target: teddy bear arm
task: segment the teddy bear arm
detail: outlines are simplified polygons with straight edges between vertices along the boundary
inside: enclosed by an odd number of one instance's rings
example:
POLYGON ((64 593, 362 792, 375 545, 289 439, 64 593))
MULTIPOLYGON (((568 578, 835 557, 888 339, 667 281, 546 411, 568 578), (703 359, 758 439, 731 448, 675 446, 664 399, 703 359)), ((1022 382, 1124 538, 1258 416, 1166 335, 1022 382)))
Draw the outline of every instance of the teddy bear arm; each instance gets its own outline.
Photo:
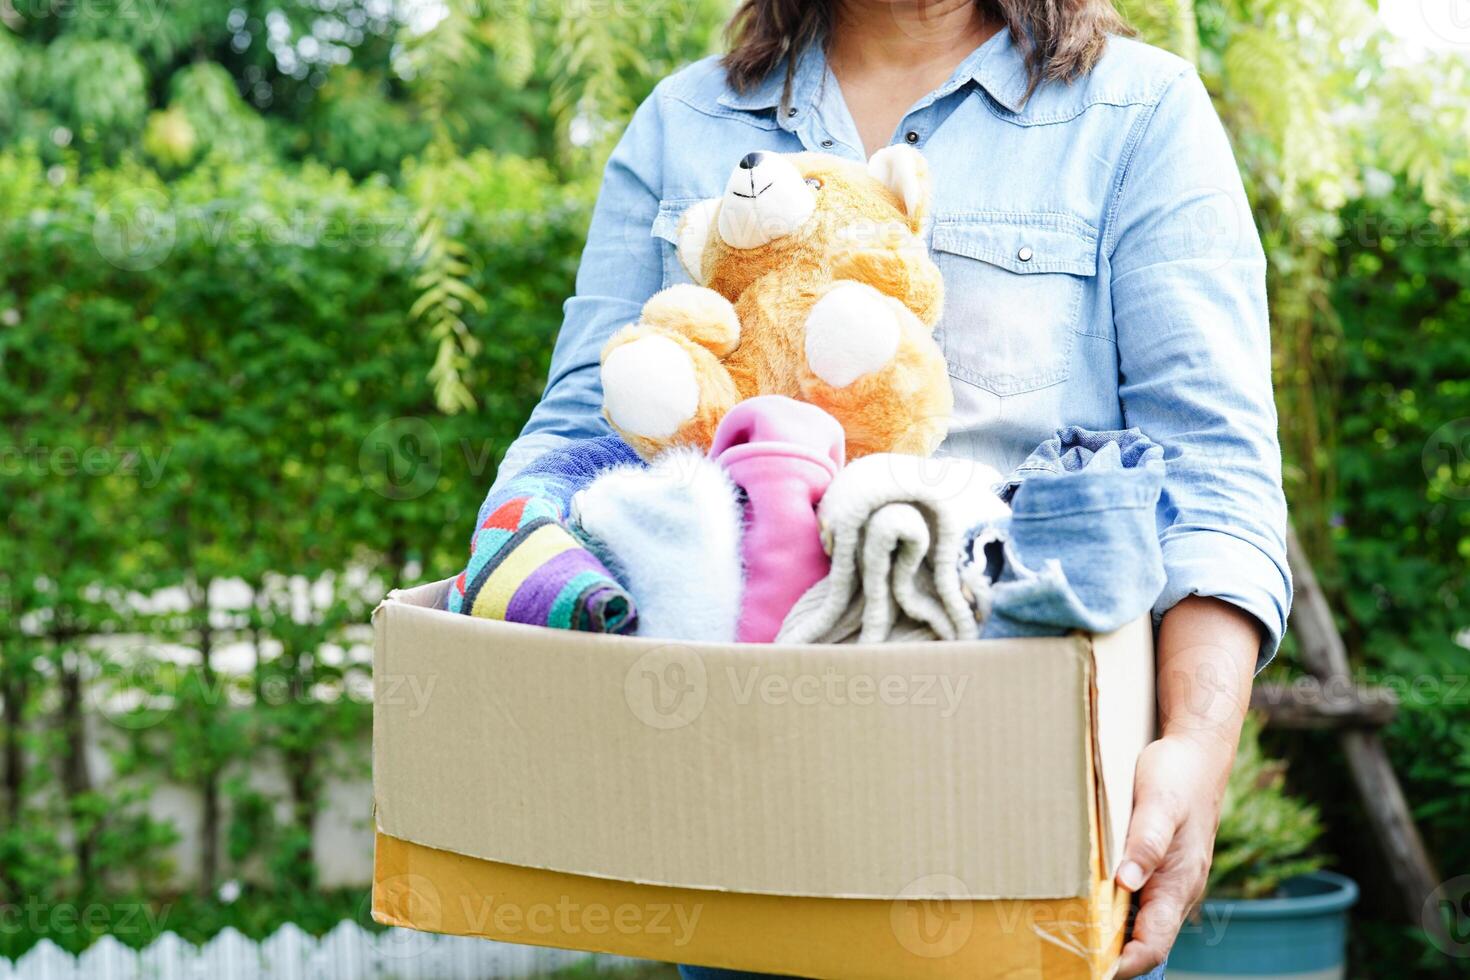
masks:
POLYGON ((646 302, 641 314, 641 321, 646 325, 682 335, 695 344, 707 350, 717 358, 724 359, 739 345, 740 323, 734 306, 720 294, 706 287, 690 284, 678 284, 657 293, 646 302))
POLYGON ((727 367, 713 352, 681 331, 641 321, 622 328, 605 344, 600 361, 604 416, 619 435, 644 459, 651 459, 670 447, 686 445, 707 451, 719 420, 740 399, 727 367))

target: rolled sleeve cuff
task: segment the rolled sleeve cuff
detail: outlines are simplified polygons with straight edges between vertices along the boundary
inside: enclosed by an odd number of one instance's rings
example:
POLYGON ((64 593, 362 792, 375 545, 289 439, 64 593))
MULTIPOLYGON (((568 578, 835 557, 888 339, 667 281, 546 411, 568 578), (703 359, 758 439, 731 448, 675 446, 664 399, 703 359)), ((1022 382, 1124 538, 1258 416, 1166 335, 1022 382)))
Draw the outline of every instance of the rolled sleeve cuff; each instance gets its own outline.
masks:
POLYGON ((1153 609, 1156 620, 1184 598, 1195 594, 1228 602, 1255 617, 1265 628, 1255 670, 1259 673, 1275 655, 1284 633, 1292 597, 1292 584, 1284 553, 1278 559, 1256 544, 1227 531, 1207 529, 1193 529, 1166 536, 1162 544, 1167 583, 1153 609))

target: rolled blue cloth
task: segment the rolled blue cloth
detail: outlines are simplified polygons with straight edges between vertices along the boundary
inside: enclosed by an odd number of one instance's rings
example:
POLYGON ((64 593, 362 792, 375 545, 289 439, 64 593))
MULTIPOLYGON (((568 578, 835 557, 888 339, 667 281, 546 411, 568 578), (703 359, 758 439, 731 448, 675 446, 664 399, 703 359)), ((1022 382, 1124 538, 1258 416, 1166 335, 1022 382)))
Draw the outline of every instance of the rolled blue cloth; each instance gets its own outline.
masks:
POLYGON ((990 607, 981 638, 1057 635, 1072 631, 1111 632, 1151 610, 1166 581, 1156 515, 1165 476, 1164 450, 1137 429, 1097 433, 1076 426, 1063 429, 1033 452, 1002 486, 1001 495, 1012 507, 1009 517, 970 530, 962 554, 962 574, 981 604, 990 607))

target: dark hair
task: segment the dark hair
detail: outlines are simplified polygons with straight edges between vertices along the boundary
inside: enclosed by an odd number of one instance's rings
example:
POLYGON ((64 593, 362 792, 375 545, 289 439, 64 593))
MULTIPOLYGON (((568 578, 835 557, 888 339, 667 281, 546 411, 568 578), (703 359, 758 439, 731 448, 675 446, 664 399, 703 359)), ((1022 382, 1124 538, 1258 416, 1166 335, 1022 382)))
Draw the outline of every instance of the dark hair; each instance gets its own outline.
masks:
MULTIPOLYGON (((1023 51, 1029 81, 1027 96, 1044 80, 1070 81, 1090 71, 1102 54, 1108 35, 1133 33, 1110 0, 974 0, 987 19, 1008 27, 1015 44, 1023 51)), ((788 97, 797 56, 809 45, 822 42, 831 28, 834 0, 744 0, 726 28, 730 49, 724 61, 730 86, 743 92, 759 83, 785 61, 788 97)))

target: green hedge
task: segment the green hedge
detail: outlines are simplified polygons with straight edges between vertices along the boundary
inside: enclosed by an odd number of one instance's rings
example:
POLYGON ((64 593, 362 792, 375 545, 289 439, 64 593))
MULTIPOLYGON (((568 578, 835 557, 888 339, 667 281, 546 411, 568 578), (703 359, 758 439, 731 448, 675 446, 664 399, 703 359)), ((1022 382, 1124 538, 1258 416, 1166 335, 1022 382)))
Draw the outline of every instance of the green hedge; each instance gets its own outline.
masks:
MULTIPOLYGON (((1334 455, 1337 483, 1333 536, 1335 564, 1327 577, 1341 603, 1350 647, 1361 654, 1369 679, 1394 689, 1402 701, 1398 717, 1386 733, 1390 754, 1430 850, 1447 879, 1470 871, 1470 846, 1464 816, 1470 809, 1470 654, 1465 647, 1470 606, 1470 306, 1470 230, 1451 231, 1419 200, 1392 195, 1354 204, 1345 213, 1333 302, 1342 323, 1337 385, 1340 426, 1334 455)), ((1368 835, 1344 773, 1335 769, 1337 783, 1318 787, 1339 825, 1344 851, 1368 835)), ((1405 972, 1404 958, 1423 951, 1414 930, 1403 930, 1407 948, 1394 953, 1405 972)), ((1421 975, 1449 969, 1443 957, 1427 952, 1421 975)), ((1371 847, 1357 847, 1366 874, 1379 860, 1371 847)))
MULTIPOLYGON (((427 375, 435 349, 407 314, 414 301, 415 187, 424 174, 357 183, 339 173, 215 160, 170 183, 136 167, 87 175, 15 154, 0 156, 0 510, 5 526, 0 542, 0 905, 28 900, 52 903, 157 889, 173 830, 145 819, 137 803, 159 779, 197 786, 225 843, 206 859, 209 886, 263 860, 269 889, 292 895, 314 888, 309 831, 332 742, 360 743, 370 724, 365 700, 334 695, 345 685, 366 683, 365 669, 329 651, 352 643, 378 590, 407 578, 448 575, 463 561, 469 524, 500 457, 538 395, 585 229, 588 199, 582 188, 559 189, 542 165, 479 154, 453 164, 459 204, 453 230, 474 257, 470 283, 489 303, 469 324, 486 347, 467 376, 479 408, 452 417, 436 413, 427 375), (80 762, 80 718, 98 704, 119 724, 115 763, 125 778, 102 785, 80 762), (241 775, 268 752, 284 762, 290 785, 286 820, 241 775), (249 677, 220 676, 212 652, 232 642, 251 643, 256 663, 249 677), (211 582, 243 580, 253 601, 245 611, 212 609, 211 582), (309 616, 292 615, 291 574, 322 583, 323 599, 309 616), (137 597, 167 589, 185 598, 170 609, 138 609, 137 597), (170 641, 196 652, 177 665, 162 654, 170 641), (97 637, 144 636, 102 652, 97 637)), ((35 937, 0 935, 0 956, 35 937)))

